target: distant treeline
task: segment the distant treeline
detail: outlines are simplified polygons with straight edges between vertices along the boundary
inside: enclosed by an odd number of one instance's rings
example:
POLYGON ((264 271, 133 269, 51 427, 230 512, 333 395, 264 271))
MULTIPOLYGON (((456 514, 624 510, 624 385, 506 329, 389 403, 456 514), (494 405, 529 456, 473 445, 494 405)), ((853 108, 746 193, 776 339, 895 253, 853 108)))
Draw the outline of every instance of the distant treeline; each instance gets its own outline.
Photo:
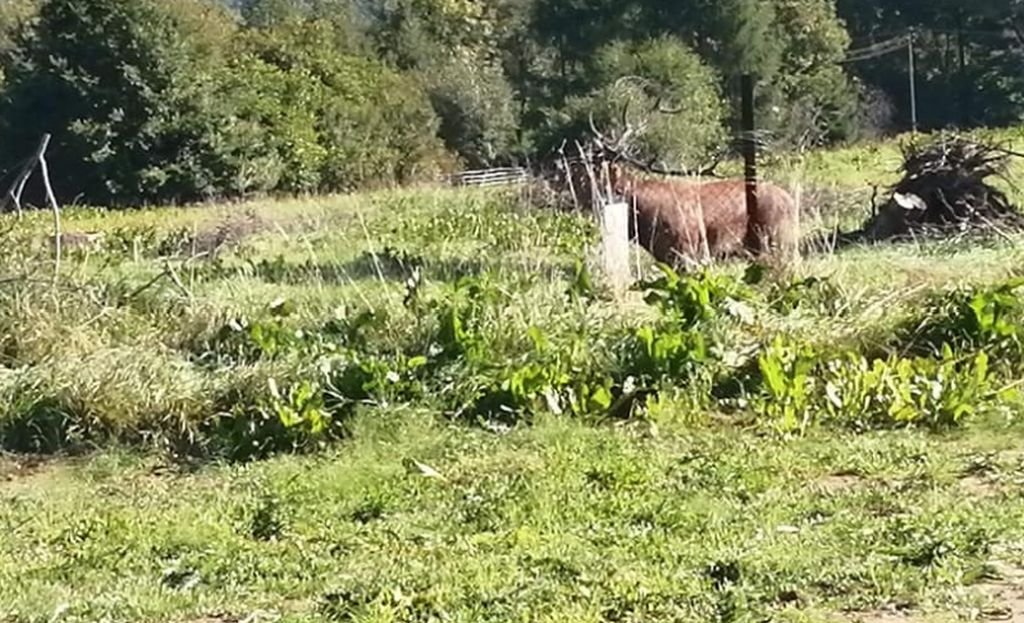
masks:
POLYGON ((605 128, 645 122, 636 142, 637 154, 675 165, 693 165, 725 145, 735 123, 736 77, 747 72, 758 77, 758 123, 779 146, 835 143, 908 128, 908 58, 898 40, 913 33, 917 58, 918 110, 922 128, 1017 123, 1024 113, 1024 0, 931 0, 525 0, 147 0, 3 0, 0 11, 0 170, 13 170, 46 131, 55 135, 50 156, 56 188, 66 197, 102 205, 134 205, 277 193, 334 192, 428 178, 452 169, 522 163, 585 131, 591 114, 605 128))

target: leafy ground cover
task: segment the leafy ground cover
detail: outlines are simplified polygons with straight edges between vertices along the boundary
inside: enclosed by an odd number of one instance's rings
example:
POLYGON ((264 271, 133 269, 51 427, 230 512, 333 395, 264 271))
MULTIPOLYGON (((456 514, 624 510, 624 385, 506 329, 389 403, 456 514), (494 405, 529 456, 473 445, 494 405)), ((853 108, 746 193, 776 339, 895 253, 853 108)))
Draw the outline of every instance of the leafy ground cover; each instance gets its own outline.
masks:
MULTIPOLYGON (((594 227, 584 216, 534 209, 520 191, 409 190, 331 198, 115 213, 68 209, 58 272, 45 213, 2 223, 0 281, 0 508, 0 621, 436 621, 475 620, 642 621, 932 621, 1022 614, 1024 467, 1019 441, 1022 297, 1018 237, 866 247, 812 255, 788 271, 730 262, 701 275, 677 276, 641 260, 642 282, 628 294, 608 291, 594 270, 594 227)), ((806 189, 812 198, 829 175, 847 192, 847 154, 807 159, 806 189)))

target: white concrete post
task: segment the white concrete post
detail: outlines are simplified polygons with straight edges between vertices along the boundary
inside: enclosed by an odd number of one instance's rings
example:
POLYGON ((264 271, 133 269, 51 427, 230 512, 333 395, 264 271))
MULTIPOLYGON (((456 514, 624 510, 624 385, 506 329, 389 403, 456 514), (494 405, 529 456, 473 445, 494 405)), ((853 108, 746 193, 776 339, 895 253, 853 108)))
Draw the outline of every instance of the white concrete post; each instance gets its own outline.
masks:
POLYGON ((603 267, 607 277, 613 286, 617 289, 624 289, 630 287, 632 280, 630 261, 630 248, 628 232, 628 225, 629 205, 625 202, 603 202, 602 207, 601 221, 602 225, 602 253, 603 267))

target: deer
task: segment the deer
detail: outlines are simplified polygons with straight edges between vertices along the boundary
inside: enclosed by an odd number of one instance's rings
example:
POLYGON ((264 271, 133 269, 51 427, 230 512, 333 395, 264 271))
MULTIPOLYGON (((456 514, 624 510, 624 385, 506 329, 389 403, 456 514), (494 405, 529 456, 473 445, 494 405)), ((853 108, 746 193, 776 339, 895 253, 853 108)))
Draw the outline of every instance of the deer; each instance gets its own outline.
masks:
MULTIPOLYGON (((622 117, 625 130, 617 140, 611 141, 597 129, 592 116, 590 120, 591 140, 587 146, 577 142, 580 158, 565 158, 563 145, 559 162, 559 186, 567 186, 578 205, 597 211, 602 200, 626 201, 630 208, 629 236, 661 263, 678 270, 712 260, 743 256, 774 256, 789 259, 798 251, 798 209, 793 197, 778 185, 762 181, 749 183, 744 179, 706 179, 704 175, 713 175, 714 165, 704 171, 668 170, 651 162, 643 163, 630 154, 629 141, 641 130, 627 123, 625 106, 622 117), (748 213, 747 191, 754 193, 756 209, 748 213)), ((659 112, 669 112, 657 103, 659 112)))

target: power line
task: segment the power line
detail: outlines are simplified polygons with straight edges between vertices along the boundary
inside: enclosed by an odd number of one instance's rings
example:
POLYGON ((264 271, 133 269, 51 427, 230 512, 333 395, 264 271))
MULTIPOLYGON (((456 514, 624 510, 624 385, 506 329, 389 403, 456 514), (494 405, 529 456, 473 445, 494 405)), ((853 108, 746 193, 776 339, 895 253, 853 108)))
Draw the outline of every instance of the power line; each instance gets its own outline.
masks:
POLYGON ((907 35, 907 28, 900 29, 888 30, 880 32, 874 32, 868 35, 851 38, 851 48, 862 47, 869 47, 877 43, 907 35), (863 42, 863 45, 855 46, 852 44, 863 42))
POLYGON ((920 30, 910 27, 904 34, 862 47, 847 51, 846 57, 837 63, 842 64, 848 64, 882 57, 906 49, 908 59, 909 96, 911 111, 912 127, 916 133, 917 127, 917 105, 915 55, 915 38, 922 33, 932 35, 944 34, 961 36, 961 55, 963 48, 962 37, 990 36, 1004 38, 1014 38, 1014 33, 1009 29, 1004 29, 1000 31, 969 29, 952 29, 930 28, 920 30))
POLYGON ((912 27, 903 35, 865 47, 846 52, 847 57, 838 63, 843 64, 852 63, 876 58, 897 52, 906 49, 908 55, 909 95, 911 108, 912 126, 915 133, 917 129, 917 104, 914 43, 916 32, 912 27))
POLYGON ((1001 37, 1013 36, 1011 29, 993 30, 956 29, 929 28, 924 31, 939 34, 956 34, 1001 37))
POLYGON ((904 49, 908 44, 910 37, 909 33, 902 36, 861 48, 848 51, 846 57, 840 63, 848 63, 862 61, 880 57, 904 49))
MULTIPOLYGON (((1004 28, 1000 30, 968 29, 961 29, 930 27, 913 28, 918 34, 934 34, 959 35, 1000 38, 1013 37, 1015 32, 1010 28, 1004 28)), ((862 49, 866 49, 879 45, 907 36, 908 29, 902 30, 890 30, 854 39, 858 42, 883 38, 885 40, 875 43, 865 43, 862 49)), ((859 48, 853 48, 848 54, 856 52, 859 48)))
POLYGON ((857 56, 874 53, 879 50, 895 46, 900 46, 904 45, 906 39, 906 35, 901 36, 859 48, 848 50, 847 55, 850 56, 857 56))

